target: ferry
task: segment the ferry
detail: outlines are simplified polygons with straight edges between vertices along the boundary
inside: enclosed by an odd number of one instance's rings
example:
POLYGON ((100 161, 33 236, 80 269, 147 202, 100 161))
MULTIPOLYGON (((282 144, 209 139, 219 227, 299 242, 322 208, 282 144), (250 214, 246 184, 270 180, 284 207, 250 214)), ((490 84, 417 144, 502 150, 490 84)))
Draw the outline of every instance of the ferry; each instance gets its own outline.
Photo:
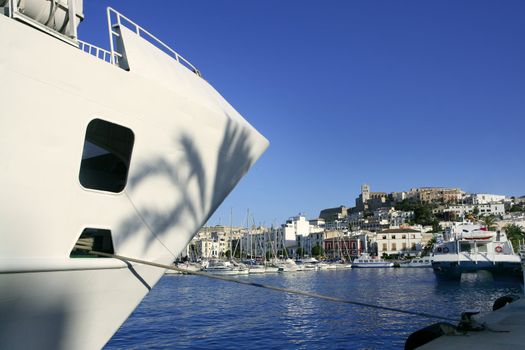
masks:
POLYGON ((452 227, 446 231, 442 241, 435 245, 432 266, 433 270, 438 277, 446 279, 460 279, 462 274, 481 271, 490 271, 495 278, 504 277, 522 277, 521 262, 520 256, 514 253, 513 246, 503 230, 491 231, 481 225, 469 224, 459 224, 452 227))
POLYGON ((3 101, 0 122, 0 145, 2 196, 0 215, 0 316, 0 349, 101 349, 163 275, 163 269, 129 261, 115 255, 170 265, 269 145, 268 141, 235 110, 205 79, 205 73, 146 29, 114 9, 107 9, 109 48, 101 48, 80 40, 76 30, 84 18, 81 0, 0 0, 0 93, 3 101))

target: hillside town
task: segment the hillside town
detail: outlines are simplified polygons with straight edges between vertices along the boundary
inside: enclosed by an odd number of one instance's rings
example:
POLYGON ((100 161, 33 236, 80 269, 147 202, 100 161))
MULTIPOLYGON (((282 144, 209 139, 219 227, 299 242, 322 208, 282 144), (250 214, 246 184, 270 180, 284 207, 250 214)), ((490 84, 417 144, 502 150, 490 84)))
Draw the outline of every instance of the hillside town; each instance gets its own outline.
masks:
POLYGON ((488 221, 499 229, 515 227, 521 230, 525 228, 525 197, 508 197, 504 195, 481 193, 467 193, 458 188, 441 188, 433 187, 413 188, 405 192, 372 192, 369 185, 363 184, 353 207, 342 206, 320 210, 319 217, 308 219, 303 213, 291 217, 278 227, 263 227, 248 224, 244 227, 224 226, 220 225, 203 227, 186 248, 182 258, 192 260, 222 258, 232 258, 265 260, 277 257, 286 257, 297 258, 314 257, 328 260, 353 260, 364 252, 384 258, 407 258, 428 255, 436 236, 456 222, 481 222, 488 221))

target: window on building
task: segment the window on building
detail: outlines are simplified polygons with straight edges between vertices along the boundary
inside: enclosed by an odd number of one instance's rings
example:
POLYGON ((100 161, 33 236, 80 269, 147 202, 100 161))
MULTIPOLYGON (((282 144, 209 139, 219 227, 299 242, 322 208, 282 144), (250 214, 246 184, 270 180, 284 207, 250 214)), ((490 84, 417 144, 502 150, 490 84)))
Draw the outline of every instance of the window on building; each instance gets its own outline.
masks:
POLYGON ((387 251, 388 250, 387 245, 387 243, 383 243, 382 247, 382 251, 387 251))
POLYGON ((406 235, 402 235, 402 239, 406 239, 406 235))
POLYGON ((385 240, 388 238, 386 237, 388 236, 384 235, 383 234, 382 239, 386 239, 385 240))
POLYGON ((415 235, 413 234, 411 234, 411 238, 414 239, 415 239, 415 235))
POLYGON ((392 251, 396 251, 397 249, 396 243, 392 243, 392 251))
POLYGON ((131 129, 99 119, 94 119, 88 125, 86 132, 79 177, 80 183, 86 188, 118 193, 122 191, 126 184, 134 140, 134 135, 131 129))
POLYGON ((393 239, 396 239, 396 235, 391 235, 392 240, 393 239))
POLYGON ((407 244, 406 243, 402 243, 402 250, 406 250, 407 248, 407 244))
POLYGON ((415 251, 416 249, 416 244, 414 243, 412 243, 411 248, 412 251, 415 251))

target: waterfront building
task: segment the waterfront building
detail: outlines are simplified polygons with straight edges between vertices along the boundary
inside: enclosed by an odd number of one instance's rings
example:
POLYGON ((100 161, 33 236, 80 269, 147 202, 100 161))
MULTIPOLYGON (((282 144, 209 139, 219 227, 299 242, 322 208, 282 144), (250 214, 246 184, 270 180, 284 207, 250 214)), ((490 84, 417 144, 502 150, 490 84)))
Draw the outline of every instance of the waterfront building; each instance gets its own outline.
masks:
POLYGON ((300 255, 301 257, 306 256, 310 256, 313 254, 311 250, 315 247, 323 247, 323 243, 326 237, 326 232, 331 232, 325 230, 321 228, 315 228, 312 232, 305 236, 298 235, 296 238, 297 248, 301 248, 302 251, 300 255))
POLYGON ((265 243, 266 251, 271 253, 272 256, 285 255, 285 250, 290 257, 293 253, 292 251, 295 247, 294 240, 287 239, 284 232, 282 225, 281 227, 274 229, 273 228, 266 233, 265 238, 265 243))
POLYGON ((351 236, 340 231, 339 230, 339 234, 330 238, 326 238, 323 243, 324 255, 329 259, 339 259, 350 260, 358 257, 364 250, 365 245, 363 240, 363 236, 355 235, 351 236))
POLYGON ((221 231, 208 231, 208 227, 204 230, 201 230, 192 240, 197 256, 201 258, 207 259, 218 258, 223 255, 226 251, 227 244, 226 240, 226 236, 225 232, 221 231))
POLYGON ((310 224, 308 220, 306 220, 305 216, 301 214, 290 218, 286 222, 283 226, 285 232, 285 236, 287 240, 292 238, 295 242, 295 235, 308 235, 310 231, 310 224))
POLYGON ((186 247, 182 256, 187 256, 192 259, 204 259, 221 258, 225 256, 230 252, 235 250, 240 251, 240 246, 241 238, 246 232, 246 228, 236 227, 229 227, 219 225, 215 226, 209 227, 204 227, 197 233, 186 247))
POLYGON ((287 244, 287 247, 295 249, 291 252, 294 256, 298 248, 302 249, 301 255, 310 255, 313 247, 317 246, 322 247, 322 243, 324 239, 324 232, 325 228, 323 219, 308 220, 302 215, 298 215, 288 220, 283 226, 286 237, 294 237, 294 241, 287 244), (311 223, 322 223, 322 227, 311 223))
POLYGON ((379 257, 384 254, 393 255, 405 255, 412 256, 417 255, 421 252, 423 247, 422 242, 422 235, 421 231, 407 228, 400 228, 398 229, 388 229, 378 232, 376 235, 375 243, 377 244, 377 250, 379 257))

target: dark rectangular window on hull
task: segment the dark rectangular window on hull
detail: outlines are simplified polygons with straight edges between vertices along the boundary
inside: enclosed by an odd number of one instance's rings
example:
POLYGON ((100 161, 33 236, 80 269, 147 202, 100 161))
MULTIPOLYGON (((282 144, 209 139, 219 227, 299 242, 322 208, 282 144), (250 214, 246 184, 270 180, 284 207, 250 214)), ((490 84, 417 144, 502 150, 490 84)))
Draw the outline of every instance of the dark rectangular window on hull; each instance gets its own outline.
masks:
POLYGON ((86 133, 79 176, 80 183, 86 188, 118 193, 122 191, 126 184, 132 150, 134 142, 134 135, 131 129, 109 122, 99 119, 94 119, 88 125, 86 133))
POLYGON ((88 228, 84 229, 70 254, 70 258, 95 258, 99 256, 88 253, 88 251, 94 251, 101 252, 109 254, 114 254, 114 249, 112 239, 111 231, 107 229, 88 228))

